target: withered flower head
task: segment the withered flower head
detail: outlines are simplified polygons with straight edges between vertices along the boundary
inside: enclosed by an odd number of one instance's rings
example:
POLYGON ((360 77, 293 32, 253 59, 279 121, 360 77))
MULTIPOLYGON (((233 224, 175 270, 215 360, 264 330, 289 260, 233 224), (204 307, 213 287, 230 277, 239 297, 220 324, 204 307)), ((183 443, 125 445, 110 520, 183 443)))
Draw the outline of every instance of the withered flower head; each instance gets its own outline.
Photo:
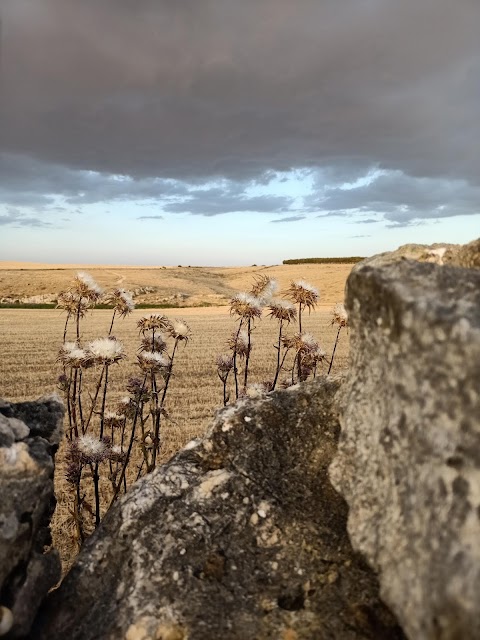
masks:
POLYGON ((59 351, 58 359, 63 365, 75 368, 87 368, 93 364, 91 355, 84 349, 80 348, 76 342, 64 342, 59 351))
POLYGON ((335 324, 339 325, 339 327, 348 327, 348 314, 343 303, 337 303, 334 307, 332 314, 333 315, 331 323, 332 325, 335 324))
POLYGON ((230 349, 237 353, 238 356, 242 357, 246 357, 249 353, 252 347, 253 341, 250 335, 250 346, 249 341, 248 331, 241 329, 237 337, 237 332, 233 332, 227 342, 230 349))
POLYGON ((277 281, 265 275, 261 275, 256 277, 255 281, 249 293, 256 298, 261 305, 269 304, 278 287, 277 281))
POLYGON ((262 314, 262 306, 258 299, 249 293, 242 292, 237 294, 231 299, 230 306, 230 313, 233 315, 237 315, 242 318, 249 319, 260 318, 262 314))
POLYGON ((122 359, 126 357, 122 343, 113 337, 108 337, 106 338, 99 338, 89 343, 87 350, 88 355, 92 357, 95 362, 108 365, 119 362, 122 359))
POLYGON ((320 297, 318 289, 303 280, 298 280, 296 281, 292 281, 287 293, 296 304, 300 303, 310 311, 314 309, 319 300, 320 297))
POLYGON ((183 341, 187 343, 191 335, 191 331, 189 326, 184 320, 178 319, 174 319, 171 323, 169 330, 170 335, 177 341, 183 341))
POLYGON ((145 336, 142 338, 139 350, 142 351, 154 351, 160 353, 164 353, 167 349, 167 345, 165 337, 162 333, 159 333, 154 336, 153 340, 150 336, 145 336))
POLYGON ((89 463, 101 462, 107 457, 108 451, 108 446, 104 440, 100 440, 90 435, 82 435, 74 441, 77 449, 81 457, 82 464, 89 463))
POLYGON ((74 291, 66 291, 60 293, 57 298, 57 307, 65 310, 70 315, 77 315, 82 319, 91 305, 89 298, 80 295, 74 291))
POLYGON ((121 427, 124 422, 124 416, 119 414, 118 412, 105 411, 104 416, 104 421, 105 425, 110 427, 117 428, 121 427))
POLYGON ((122 288, 118 288, 113 291, 106 296, 105 300, 107 303, 112 304, 115 310, 120 316, 125 317, 135 309, 135 305, 131 293, 122 288))
POLYGON ((170 320, 166 316, 158 314, 151 314, 143 317, 137 322, 137 327, 139 328, 139 332, 143 334, 147 332, 152 330, 169 331, 171 326, 170 320))
POLYGON ((168 369, 170 363, 169 359, 160 353, 152 351, 144 351, 137 356, 138 364, 142 370, 142 371, 151 373, 162 372, 168 369))
POLYGON ((288 301, 279 299, 274 299, 269 304, 269 308, 270 312, 268 315, 280 321, 283 321, 289 323, 296 320, 297 314, 296 306, 288 301))
POLYGON ((219 373, 227 374, 233 367, 233 357, 229 354, 224 354, 217 356, 216 361, 217 369, 219 373))
POLYGON ((103 293, 102 289, 90 275, 84 272, 78 272, 74 278, 73 289, 82 297, 84 297, 93 302, 95 302, 99 300, 103 293))
POLYGON ((303 353, 315 351, 318 347, 318 343, 312 334, 304 332, 300 333, 297 332, 291 336, 286 335, 282 336, 282 342, 284 346, 289 349, 294 349, 303 353))

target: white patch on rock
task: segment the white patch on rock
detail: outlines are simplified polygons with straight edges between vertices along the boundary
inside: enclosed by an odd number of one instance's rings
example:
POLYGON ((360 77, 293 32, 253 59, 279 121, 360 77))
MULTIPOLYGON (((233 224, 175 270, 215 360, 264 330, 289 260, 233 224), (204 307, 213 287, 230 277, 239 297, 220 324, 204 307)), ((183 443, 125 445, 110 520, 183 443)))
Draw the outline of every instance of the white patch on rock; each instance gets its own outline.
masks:
POLYGON ((214 489, 222 485, 229 480, 232 474, 224 469, 218 469, 205 474, 203 481, 194 489, 194 498, 198 500, 204 500, 210 498, 214 489))

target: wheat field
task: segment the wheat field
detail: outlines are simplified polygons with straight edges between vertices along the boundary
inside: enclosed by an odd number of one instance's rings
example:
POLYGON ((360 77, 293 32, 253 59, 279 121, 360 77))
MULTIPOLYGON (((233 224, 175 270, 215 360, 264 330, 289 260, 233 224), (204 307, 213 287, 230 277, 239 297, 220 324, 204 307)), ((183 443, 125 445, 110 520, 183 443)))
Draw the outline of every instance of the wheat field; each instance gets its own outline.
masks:
MULTIPOLYGON (((171 418, 163 423, 161 459, 166 460, 194 437, 203 435, 215 413, 223 404, 223 387, 216 373, 215 356, 227 351, 225 342, 237 325, 226 307, 172 309, 161 311, 171 319, 182 318, 190 325, 192 335, 187 345, 181 348, 175 362, 174 373, 166 406, 171 418)), ((11 401, 34 399, 46 394, 57 392, 57 379, 62 370, 56 360, 62 340, 65 316, 59 309, 0 309, 0 396, 11 401)), ((137 321, 148 311, 136 309, 129 317, 116 320, 114 335, 124 344, 128 359, 111 367, 111 380, 107 400, 107 408, 114 408, 119 399, 126 395, 125 389, 128 378, 139 373, 135 363, 139 340, 137 321)), ((64 450, 62 446, 57 455, 55 487, 58 502, 52 525, 55 544, 60 551, 64 567, 68 568, 76 553, 76 545, 69 535, 71 515, 71 499, 65 479, 64 450)), ((276 354, 273 346, 277 339, 278 324, 265 315, 255 323, 250 382, 259 382, 274 377, 276 354)), ((331 354, 338 327, 331 326, 331 312, 333 305, 321 304, 309 315, 304 315, 304 330, 313 333, 327 353, 331 354)), ((107 335, 112 314, 111 310, 93 309, 82 322, 82 340, 86 341, 107 335)), ((335 358, 334 373, 344 369, 348 359, 348 334, 343 331, 335 358)), ((233 282, 239 289, 248 287, 253 279, 240 270, 233 282)), ((334 301, 342 300, 344 278, 341 286, 335 285, 334 301)), ((304 274, 309 271, 302 265, 304 274)))

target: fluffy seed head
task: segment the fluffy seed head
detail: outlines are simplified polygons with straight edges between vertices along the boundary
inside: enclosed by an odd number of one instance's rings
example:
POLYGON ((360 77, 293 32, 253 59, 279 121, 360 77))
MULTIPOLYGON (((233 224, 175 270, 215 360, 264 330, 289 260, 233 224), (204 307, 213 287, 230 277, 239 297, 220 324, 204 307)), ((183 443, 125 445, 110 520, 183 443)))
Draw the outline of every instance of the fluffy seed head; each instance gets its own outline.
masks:
POLYGON ((103 293, 102 289, 90 275, 84 272, 78 272, 75 277, 73 285, 74 289, 80 296, 84 297, 93 302, 95 302, 99 300, 103 293))
POLYGON ((292 281, 287 293, 295 303, 299 303, 310 310, 314 309, 319 300, 320 297, 318 289, 303 280, 298 280, 296 281, 292 281))
POLYGON ((260 318, 262 314, 262 306, 259 300, 249 293, 244 292, 240 292, 231 299, 230 306, 230 313, 233 315, 237 315, 242 318, 247 319, 260 318))
POLYGON ((286 335, 282 336, 282 342, 284 346, 289 349, 295 349, 295 350, 303 353, 312 352, 318 349, 318 343, 312 334, 304 332, 300 333, 296 333, 292 336, 286 335))
POLYGON ((106 338, 100 338, 93 341, 89 344, 87 349, 88 353, 95 361, 95 362, 109 365, 117 362, 126 357, 122 343, 116 339, 111 337, 106 338))
POLYGON ((124 416, 116 412, 109 411, 105 411, 104 416, 104 421, 105 425, 110 427, 117 428, 122 426, 124 421, 124 416))
POLYGON ((67 366, 70 366, 74 368, 78 368, 82 367, 84 363, 89 359, 85 350, 80 348, 76 342, 65 342, 61 347, 59 352, 58 359, 62 363, 67 366))
POLYGON ((179 319, 176 319, 171 322, 171 325, 169 331, 170 335, 176 340, 181 341, 188 342, 191 332, 189 325, 183 320, 179 319))
POLYGON ((163 371, 169 367, 170 362, 165 356, 158 352, 150 351, 145 351, 140 353, 137 357, 139 366, 144 372, 148 372, 152 373, 159 372, 163 371))
POLYGON ((277 281, 265 275, 257 276, 257 277, 251 289, 250 293, 263 305, 269 304, 278 287, 277 281))
POLYGON ((343 303, 337 303, 334 307, 332 314, 333 315, 331 323, 332 325, 335 324, 339 325, 339 327, 348 327, 348 314, 343 303))
POLYGON ((216 363, 217 369, 219 374, 228 374, 233 367, 233 357, 229 354, 224 354, 217 356, 216 363))
POLYGON ((84 462, 100 462, 105 459, 108 452, 106 443, 102 440, 100 440, 90 435, 82 435, 74 441, 79 453, 82 457, 84 462))
POLYGON ((135 305, 131 293, 123 289, 119 288, 108 294, 105 300, 107 303, 112 304, 115 310, 120 316, 125 317, 135 309, 135 305))
POLYGON ((296 306, 288 301, 279 299, 275 299, 270 302, 269 307, 270 312, 268 315, 279 320, 289 323, 296 320, 297 314, 296 306))

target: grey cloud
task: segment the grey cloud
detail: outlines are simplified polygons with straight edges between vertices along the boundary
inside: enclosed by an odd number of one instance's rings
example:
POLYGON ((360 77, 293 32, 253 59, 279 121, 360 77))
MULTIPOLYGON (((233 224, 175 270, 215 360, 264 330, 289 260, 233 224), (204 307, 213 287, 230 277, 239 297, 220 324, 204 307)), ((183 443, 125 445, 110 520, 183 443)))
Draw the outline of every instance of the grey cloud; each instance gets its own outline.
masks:
POLYGON ((293 216, 272 220, 269 222, 274 223, 285 223, 298 221, 302 220, 306 218, 306 216, 300 215, 298 216, 293 216))
POLYGON ((228 185, 205 189, 190 190, 188 198, 179 201, 166 204, 163 208, 165 212, 176 213, 188 213, 197 215, 212 216, 226 213, 239 212, 262 212, 266 213, 288 211, 293 203, 293 199, 285 196, 266 195, 248 196, 243 191, 244 186, 234 183, 228 185))
MULTIPOLYGON (((272 172, 304 167, 322 170, 326 181, 351 182, 373 167, 401 172, 412 177, 464 181, 465 190, 480 184, 480 124, 479 113, 480 49, 478 34, 480 6, 477 0, 306 0, 186 0, 174 3, 168 0, 35 0, 2 0, 2 149, 37 163, 31 184, 10 174, 9 202, 50 204, 51 184, 73 204, 121 198, 181 198, 187 184, 224 178, 241 183, 252 180, 265 184, 272 172), (112 174, 132 177, 120 185, 109 180, 112 174)), ((225 208, 196 195, 190 196, 191 212, 214 216, 225 208)), ((451 210, 465 208, 462 188, 452 193, 451 210)), ((275 203, 251 199, 243 205, 268 210, 275 203)), ((172 212, 187 210, 177 201, 166 203, 172 212)), ((431 209, 420 207, 417 214, 425 217, 431 209)), ((398 213, 387 206, 388 217, 398 213)))
POLYGON ((373 237, 370 235, 352 235, 348 237, 355 239, 364 238, 368 238, 373 237))
MULTIPOLYGON (((328 211, 320 216, 352 216, 355 212, 378 214, 391 225, 406 225, 418 220, 436 219, 464 215, 475 215, 480 213, 480 186, 471 185, 464 180, 451 180, 431 178, 419 178, 408 176, 398 170, 378 175, 371 183, 353 188, 329 188, 307 198, 307 206, 315 209, 320 207, 328 211)), ((355 222, 366 224, 380 221, 372 218, 361 219, 355 219, 355 222)))
POLYGON ((51 224, 36 217, 25 215, 23 213, 12 208, 7 208, 5 213, 0 213, 0 226, 24 227, 41 228, 51 227, 51 224))
POLYGON ((164 216, 158 215, 153 215, 149 216, 140 216, 136 219, 141 220, 163 220, 164 218, 164 216))

